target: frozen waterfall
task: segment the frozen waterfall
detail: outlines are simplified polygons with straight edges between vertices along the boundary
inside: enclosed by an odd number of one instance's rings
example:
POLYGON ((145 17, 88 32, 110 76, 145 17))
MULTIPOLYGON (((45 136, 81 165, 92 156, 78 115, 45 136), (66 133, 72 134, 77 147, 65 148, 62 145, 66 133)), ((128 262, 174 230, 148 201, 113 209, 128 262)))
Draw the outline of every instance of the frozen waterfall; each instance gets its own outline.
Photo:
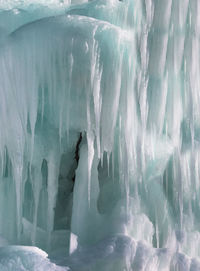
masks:
POLYGON ((0 271, 45 271, 49 270, 90 271, 200 271, 200 41, 200 0, 34 0, 0 0, 0 225, 0 271))

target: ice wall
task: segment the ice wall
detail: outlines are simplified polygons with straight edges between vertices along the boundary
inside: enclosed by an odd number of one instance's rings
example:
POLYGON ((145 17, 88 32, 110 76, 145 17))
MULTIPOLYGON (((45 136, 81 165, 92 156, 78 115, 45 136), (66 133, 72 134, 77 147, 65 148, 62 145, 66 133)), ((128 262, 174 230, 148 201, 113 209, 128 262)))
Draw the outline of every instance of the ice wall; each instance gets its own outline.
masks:
POLYGON ((200 254, 199 206, 200 173, 199 138, 200 134, 199 55, 199 0, 141 0, 96 0, 92 1, 39 1, 33 4, 21 1, 1 3, 0 24, 3 30, 0 39, 0 128, 0 233, 10 244, 27 245, 35 245, 49 252, 58 264, 65 264, 73 270, 164 271, 189 271, 200 270, 199 258, 200 254), (61 251, 65 251, 65 256, 61 256, 61 251))

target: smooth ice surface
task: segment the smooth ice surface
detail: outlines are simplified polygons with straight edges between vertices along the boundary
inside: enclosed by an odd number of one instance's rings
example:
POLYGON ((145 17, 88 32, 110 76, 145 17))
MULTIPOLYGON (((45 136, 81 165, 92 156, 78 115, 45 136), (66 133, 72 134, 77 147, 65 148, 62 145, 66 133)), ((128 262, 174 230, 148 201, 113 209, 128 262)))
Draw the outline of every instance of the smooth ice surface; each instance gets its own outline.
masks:
POLYGON ((0 178, 0 258, 1 270, 13 270, 15 265, 20 270, 48 270, 98 271, 200 271, 200 200, 200 97, 199 93, 200 57, 199 35, 200 31, 200 5, 198 0, 103 0, 43 1, 1 0, 0 5, 0 178), (39 250, 35 246, 47 251, 49 257, 39 250))

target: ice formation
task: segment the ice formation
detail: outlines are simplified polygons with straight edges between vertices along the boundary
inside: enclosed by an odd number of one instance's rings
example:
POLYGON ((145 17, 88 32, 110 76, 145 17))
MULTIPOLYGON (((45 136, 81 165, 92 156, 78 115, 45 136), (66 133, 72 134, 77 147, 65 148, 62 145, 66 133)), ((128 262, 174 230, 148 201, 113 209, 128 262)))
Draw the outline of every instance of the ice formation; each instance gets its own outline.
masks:
POLYGON ((199 43, 200 21, 200 0, 94 0, 38 1, 2 0, 0 6, 0 188, 0 270, 37 270, 107 271, 200 271, 200 91, 200 47, 199 43), (47 259, 47 255, 35 246, 46 251, 51 261, 47 259))

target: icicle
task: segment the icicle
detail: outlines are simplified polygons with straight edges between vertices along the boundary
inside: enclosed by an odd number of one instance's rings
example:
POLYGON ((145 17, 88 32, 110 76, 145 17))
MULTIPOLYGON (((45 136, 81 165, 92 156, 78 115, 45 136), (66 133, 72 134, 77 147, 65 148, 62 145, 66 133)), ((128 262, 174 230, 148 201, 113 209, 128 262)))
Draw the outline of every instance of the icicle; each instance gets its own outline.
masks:
POLYGON ((92 165, 94 157, 94 135, 89 131, 88 130, 87 137, 88 154, 88 203, 90 207, 91 190, 90 192, 91 188, 91 175, 92 165))
POLYGON ((51 247, 51 234, 54 228, 54 219, 55 211, 56 199, 58 188, 58 176, 60 160, 59 154, 55 151, 56 152, 50 152, 50 153, 47 159, 48 167, 48 184, 47 188, 48 194, 48 218, 47 231, 48 235, 47 242, 47 248, 50 249, 51 247))

